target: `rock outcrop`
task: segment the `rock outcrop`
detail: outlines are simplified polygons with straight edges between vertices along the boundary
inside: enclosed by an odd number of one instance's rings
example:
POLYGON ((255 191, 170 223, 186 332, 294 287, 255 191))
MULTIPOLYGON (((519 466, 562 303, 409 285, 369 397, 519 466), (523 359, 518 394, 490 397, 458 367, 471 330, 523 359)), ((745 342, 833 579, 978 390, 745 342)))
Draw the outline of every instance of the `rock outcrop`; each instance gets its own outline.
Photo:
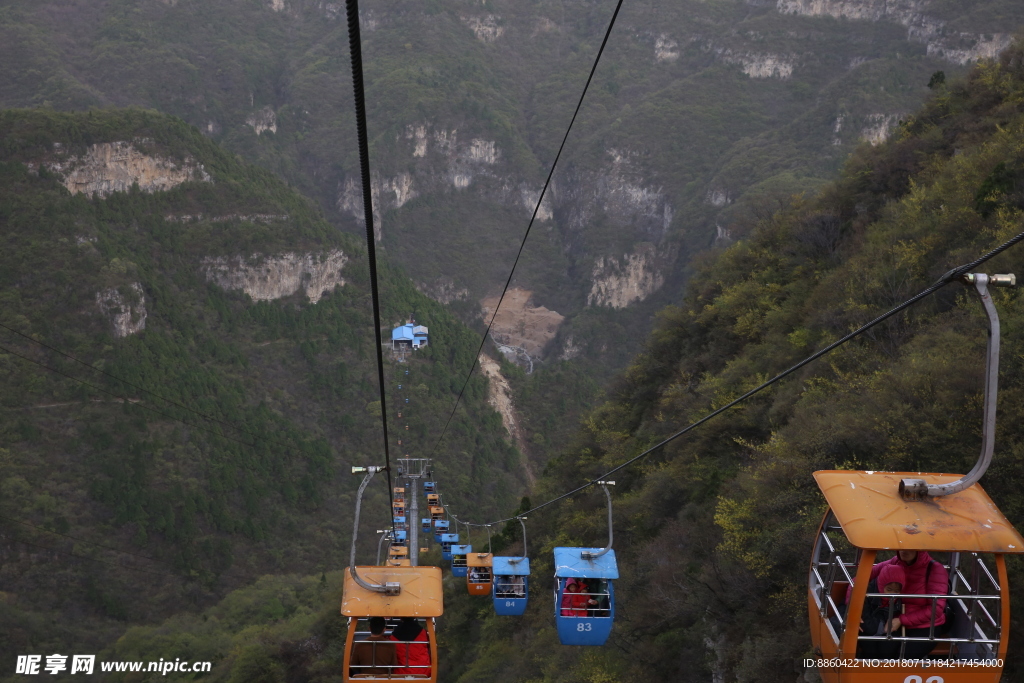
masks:
POLYGON ((587 304, 594 306, 609 306, 616 309, 623 308, 635 302, 644 300, 663 285, 664 277, 656 266, 656 259, 653 245, 643 244, 634 253, 625 255, 620 259, 613 257, 599 257, 595 263, 592 275, 593 281, 592 287, 587 299, 587 304))
POLYGON ((899 122, 900 115, 896 114, 872 114, 867 117, 867 124, 861 131, 861 139, 869 142, 872 146, 876 146, 886 141, 899 122))
POLYGON ((500 17, 492 14, 478 16, 463 16, 459 18, 474 32, 477 39, 485 43, 492 43, 497 41, 503 34, 505 29, 500 24, 500 17))
POLYGON ((824 16, 866 21, 890 21, 906 27, 908 39, 926 43, 927 54, 962 65, 981 58, 992 58, 1011 44, 1013 37, 1009 34, 997 33, 988 35, 949 31, 946 27, 946 22, 927 13, 933 4, 933 0, 777 0, 776 7, 780 13, 810 16, 824 16))
POLYGON ((96 303, 101 312, 108 318, 112 326, 114 337, 123 338, 139 332, 145 328, 147 313, 145 306, 145 297, 141 283, 135 282, 120 288, 111 288, 102 290, 96 294, 96 303))
POLYGON ((341 272, 348 258, 342 251, 336 249, 323 254, 289 252, 274 256, 264 256, 256 254, 247 259, 241 256, 233 257, 211 257, 203 260, 200 268, 207 279, 228 290, 243 290, 255 301, 273 300, 289 296, 302 290, 312 304, 316 304, 325 293, 345 284, 341 272))
POLYGON ((115 192, 128 191, 136 182, 141 190, 149 193, 168 190, 184 182, 193 180, 211 183, 211 178, 201 165, 190 157, 177 161, 164 157, 144 153, 135 147, 136 143, 145 145, 149 140, 141 140, 134 142, 120 141, 92 144, 84 156, 67 156, 62 146, 54 144, 54 158, 41 162, 42 166, 60 176, 65 187, 73 194, 97 194, 103 198, 115 192))
POLYGON ((276 114, 273 108, 269 106, 265 106, 250 115, 246 120, 246 124, 253 128, 256 134, 260 135, 265 132, 277 133, 277 125, 276 114))

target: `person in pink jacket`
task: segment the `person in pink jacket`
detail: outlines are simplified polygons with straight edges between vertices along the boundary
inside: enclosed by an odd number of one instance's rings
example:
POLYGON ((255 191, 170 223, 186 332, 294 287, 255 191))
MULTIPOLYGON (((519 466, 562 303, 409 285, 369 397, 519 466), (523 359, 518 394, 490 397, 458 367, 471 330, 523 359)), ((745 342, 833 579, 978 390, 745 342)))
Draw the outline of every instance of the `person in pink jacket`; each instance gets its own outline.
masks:
MULTIPOLYGON (((948 594, 948 573, 941 563, 932 559, 926 551, 902 550, 889 560, 873 566, 870 579, 877 580, 883 569, 890 566, 901 568, 905 579, 901 593, 908 594, 948 594)), ((903 613, 894 617, 886 629, 895 636, 902 635, 909 637, 928 637, 933 615, 933 604, 931 598, 902 598, 903 613)), ((915 658, 925 656, 935 648, 935 642, 907 642, 903 654, 904 658, 915 658)), ((934 622, 937 633, 945 623, 945 598, 938 598, 934 604, 934 622)), ((891 642, 892 650, 884 656, 898 657, 901 643, 891 642)))

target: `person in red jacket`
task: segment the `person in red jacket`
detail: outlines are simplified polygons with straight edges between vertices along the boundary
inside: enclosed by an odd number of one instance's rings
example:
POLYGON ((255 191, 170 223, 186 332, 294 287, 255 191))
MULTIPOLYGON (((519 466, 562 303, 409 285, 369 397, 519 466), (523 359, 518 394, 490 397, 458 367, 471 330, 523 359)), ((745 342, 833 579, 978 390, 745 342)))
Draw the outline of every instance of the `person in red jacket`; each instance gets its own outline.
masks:
POLYGON ((561 606, 561 616, 582 617, 588 616, 588 608, 597 604, 589 595, 584 594, 586 584, 581 581, 573 578, 567 580, 563 595, 561 606))
POLYGON ((392 640, 399 641, 396 646, 396 651, 399 667, 394 670, 394 675, 399 676, 409 675, 426 677, 430 677, 430 667, 431 663, 427 632, 419 623, 417 619, 410 617, 403 617, 398 625, 393 630, 391 636, 392 640))
MULTIPOLYGON (((932 560, 927 551, 901 550, 890 560, 874 565, 870 578, 877 580, 883 568, 887 566, 896 566, 903 569, 905 581, 901 592, 905 594, 948 594, 948 572, 938 561, 932 560)), ((903 633, 908 637, 928 637, 933 615, 932 599, 927 598, 903 598, 903 614, 894 617, 886 629, 896 635, 903 633)), ((906 658, 915 658, 925 656, 933 650, 936 642, 907 642, 902 655, 906 658)), ((945 622, 945 597, 935 601, 934 612, 934 623, 937 631, 945 622)), ((898 657, 900 643, 892 643, 897 646, 889 656, 898 657)))

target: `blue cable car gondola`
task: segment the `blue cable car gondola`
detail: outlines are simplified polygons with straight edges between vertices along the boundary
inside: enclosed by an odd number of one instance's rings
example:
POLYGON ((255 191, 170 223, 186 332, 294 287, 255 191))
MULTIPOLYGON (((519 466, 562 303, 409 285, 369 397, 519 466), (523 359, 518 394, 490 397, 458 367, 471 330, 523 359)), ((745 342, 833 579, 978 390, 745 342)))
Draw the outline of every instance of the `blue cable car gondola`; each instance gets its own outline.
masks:
POLYGON ((430 533, 432 528, 432 520, 429 518, 421 518, 421 526, 422 532, 426 533, 430 533))
POLYGON ((524 517, 518 517, 523 533, 523 555, 519 557, 494 557, 492 567, 493 578, 492 597, 496 614, 500 615, 519 616, 524 614, 527 605, 528 593, 528 579, 530 572, 529 558, 527 556, 527 541, 524 517))
POLYGON ((604 645, 611 632, 615 610, 613 580, 619 578, 615 554, 611 547, 613 539, 611 495, 607 487, 615 482, 599 481, 607 498, 609 538, 607 548, 594 548, 555 547, 554 553, 556 585, 555 590, 555 620, 560 640, 563 645, 582 645, 591 646, 604 645))
POLYGON ((452 562, 452 547, 459 543, 459 534, 441 534, 440 545, 441 546, 442 560, 452 562))
POLYGON ((394 516, 393 520, 394 526, 396 531, 406 529, 406 516, 394 516))
POLYGON ((467 554, 472 553, 473 549, 471 545, 452 545, 452 563, 451 568, 453 576, 465 578, 468 574, 467 561, 467 554))
POLYGON ((619 577, 614 551, 610 550, 604 555, 596 556, 602 549, 555 547, 554 552, 556 571, 555 619, 560 640, 564 645, 603 645, 610 635, 615 612, 613 580, 619 577), (585 553, 596 555, 591 559, 584 558, 585 553))
POLYGON ((395 537, 393 541, 392 540, 392 545, 399 546, 405 546, 407 543, 407 531, 403 530, 397 530, 395 533, 395 537))
POLYGON ((424 492, 428 494, 436 492, 436 483, 432 481, 424 481, 424 492))
POLYGON ((529 558, 503 557, 494 557, 492 571, 494 578, 492 592, 493 602, 496 614, 503 615, 518 616, 524 614, 527 605, 528 587, 528 577, 530 573, 529 558))
POLYGON ((435 540, 440 543, 443 535, 449 532, 450 524, 448 520, 434 520, 434 526, 435 540))

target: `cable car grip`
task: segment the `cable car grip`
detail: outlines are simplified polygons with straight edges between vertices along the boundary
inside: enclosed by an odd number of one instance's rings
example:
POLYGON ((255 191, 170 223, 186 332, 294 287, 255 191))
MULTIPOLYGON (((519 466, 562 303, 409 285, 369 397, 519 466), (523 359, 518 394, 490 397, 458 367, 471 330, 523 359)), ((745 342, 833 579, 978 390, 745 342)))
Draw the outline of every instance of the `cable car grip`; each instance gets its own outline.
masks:
POLYGON ((582 551, 581 554, 582 559, 589 560, 593 560, 606 554, 612 548, 613 540, 612 507, 612 502, 610 492, 608 488, 609 485, 615 485, 615 481, 599 481, 597 482, 602 488, 607 498, 608 520, 608 536, 609 534, 608 544, 605 548, 595 553, 588 551, 582 551))
POLYGON ((977 462, 968 474, 955 481, 944 484, 929 484, 921 479, 902 479, 899 485, 899 495, 906 500, 916 500, 953 494, 961 491, 976 483, 987 470, 991 462, 994 448, 998 386, 1000 327, 998 314, 987 287, 1016 287, 1015 274, 999 274, 967 273, 961 278, 965 285, 973 285, 980 298, 989 321, 985 379, 983 418, 983 441, 981 453, 977 462))
POLYGON ((353 474, 365 473, 357 492, 354 519, 354 525, 350 555, 349 571, 354 581, 363 589, 389 595, 396 595, 400 593, 401 584, 387 582, 383 585, 373 584, 360 577, 356 569, 356 550, 361 508, 361 502, 364 491, 375 474, 386 468, 379 466, 358 467, 354 465, 351 469, 353 474))

